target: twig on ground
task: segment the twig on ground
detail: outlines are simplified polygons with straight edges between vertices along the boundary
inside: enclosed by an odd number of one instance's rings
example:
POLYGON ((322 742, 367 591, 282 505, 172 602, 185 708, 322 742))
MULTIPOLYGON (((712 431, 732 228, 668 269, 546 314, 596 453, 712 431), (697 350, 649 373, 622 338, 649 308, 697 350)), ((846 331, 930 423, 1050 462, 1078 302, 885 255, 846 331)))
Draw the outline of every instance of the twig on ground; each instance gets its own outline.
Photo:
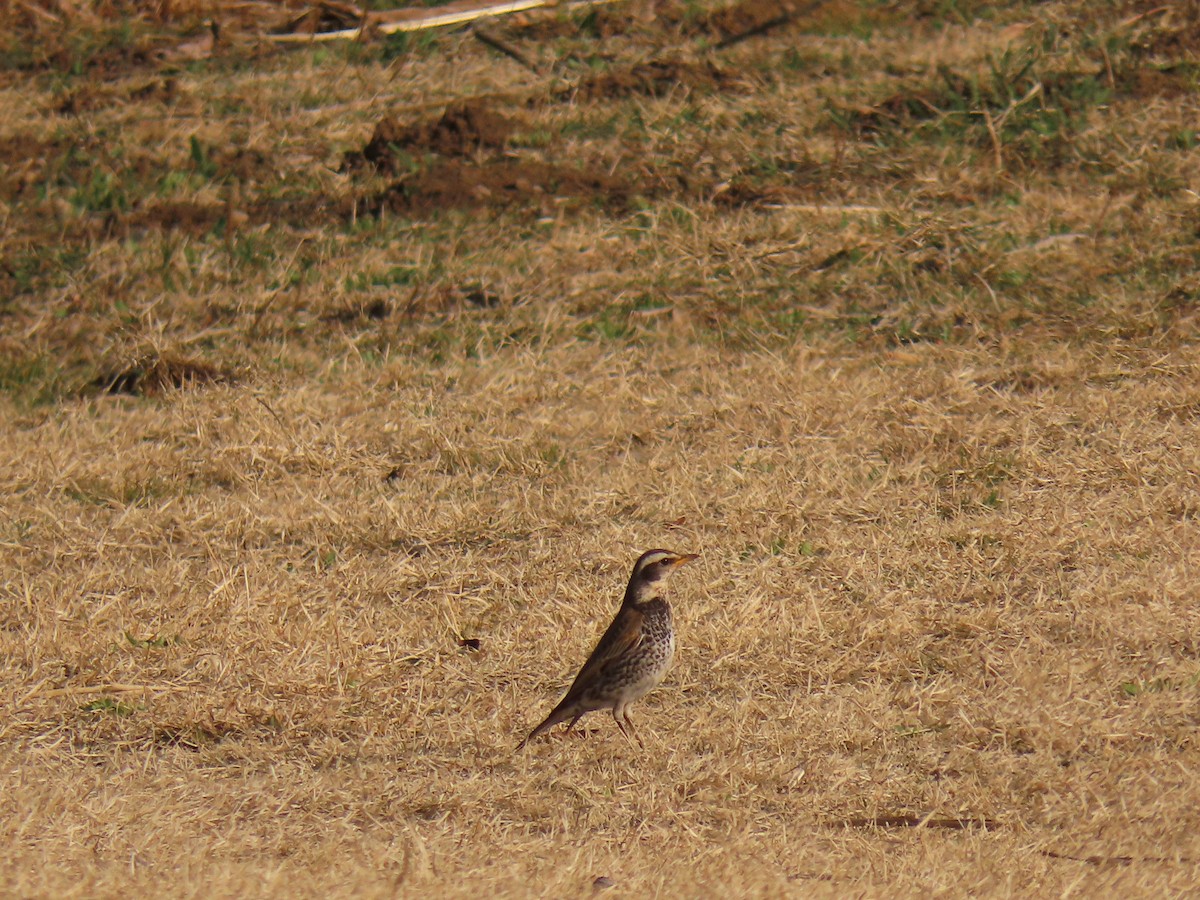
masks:
POLYGON ((164 692, 180 692, 188 690, 188 686, 166 685, 152 685, 113 683, 108 683, 97 685, 85 685, 59 688, 46 691, 34 690, 21 699, 22 704, 35 696, 45 699, 68 696, 84 696, 97 694, 143 692, 147 693, 164 692))
MULTIPOLYGON (((331 32, 274 34, 266 36, 269 41, 280 43, 303 43, 359 39, 367 28, 386 34, 418 31, 469 23, 478 20, 545 8, 559 8, 558 0, 509 0, 504 2, 481 7, 438 12, 412 9, 394 10, 382 13, 369 13, 360 26, 331 32), (399 19, 390 18, 399 15, 405 16, 399 19)), ((620 2, 624 0, 582 0, 565 5, 567 11, 620 2)))
POLYGON ((983 111, 985 124, 993 146, 994 162, 997 173, 1002 172, 1004 167, 1001 142, 992 117, 989 110, 985 107, 983 111))
POLYGON ((1115 856, 1093 855, 1082 856, 1064 853, 1046 849, 1039 849, 1038 853, 1048 858, 1081 862, 1093 865, 1130 865, 1136 863, 1171 863, 1194 864, 1196 860, 1186 857, 1136 856, 1115 856))
POLYGON ((541 75, 541 69, 517 49, 478 25, 471 28, 476 39, 509 57, 535 74, 541 75))
POLYGON ((761 35, 780 26, 788 23, 794 19, 795 15, 789 11, 779 16, 757 25, 745 31, 726 37, 716 44, 717 49, 724 49, 753 37, 761 35))
POLYGON ((839 823, 846 827, 859 828, 929 828, 951 830, 962 830, 979 827, 989 830, 997 830, 1004 826, 997 821, 985 816, 970 818, 948 817, 937 817, 931 813, 924 816, 909 814, 889 814, 874 816, 854 817, 839 823))

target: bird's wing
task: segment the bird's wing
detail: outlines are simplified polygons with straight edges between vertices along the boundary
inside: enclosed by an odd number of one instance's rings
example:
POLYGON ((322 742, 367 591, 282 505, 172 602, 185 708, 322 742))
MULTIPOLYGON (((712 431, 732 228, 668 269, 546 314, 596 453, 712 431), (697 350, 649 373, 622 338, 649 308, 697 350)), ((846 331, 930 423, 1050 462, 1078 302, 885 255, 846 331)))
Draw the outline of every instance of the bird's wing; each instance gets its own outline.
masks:
POLYGON ((576 677, 564 699, 572 698, 581 690, 587 687, 594 677, 612 661, 624 656, 635 649, 643 641, 643 615, 636 610, 625 608, 620 611, 603 635, 576 677))

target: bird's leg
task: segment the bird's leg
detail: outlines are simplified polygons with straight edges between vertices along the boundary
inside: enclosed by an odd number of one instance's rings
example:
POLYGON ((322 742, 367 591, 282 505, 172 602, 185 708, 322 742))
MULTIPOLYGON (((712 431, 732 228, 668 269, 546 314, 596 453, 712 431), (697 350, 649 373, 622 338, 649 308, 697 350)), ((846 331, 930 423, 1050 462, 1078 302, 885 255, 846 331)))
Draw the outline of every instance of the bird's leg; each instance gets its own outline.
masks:
POLYGON ((564 733, 564 736, 569 734, 574 730, 575 726, 585 714, 581 712, 573 717, 564 733))
POLYGON ((633 742, 627 729, 625 723, 627 719, 623 720, 624 710, 622 707, 613 707, 613 717, 618 727, 625 738, 632 746, 633 742))
POLYGON ((636 729, 627 709, 626 707, 623 713, 624 722, 627 724, 630 731, 632 733, 641 749, 645 750, 645 745, 636 729))

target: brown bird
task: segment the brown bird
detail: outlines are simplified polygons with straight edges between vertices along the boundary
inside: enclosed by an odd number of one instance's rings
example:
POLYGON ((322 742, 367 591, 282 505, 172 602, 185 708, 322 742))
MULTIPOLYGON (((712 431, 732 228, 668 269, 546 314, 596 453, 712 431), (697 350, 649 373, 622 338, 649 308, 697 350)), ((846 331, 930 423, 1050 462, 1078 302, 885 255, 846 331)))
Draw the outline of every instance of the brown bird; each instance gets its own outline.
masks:
POLYGON ((563 698, 548 716, 517 747, 522 750, 529 741, 569 718, 568 733, 586 713, 595 710, 611 709, 615 721, 624 735, 638 737, 628 713, 628 706, 658 685, 671 663, 675 644, 671 609, 665 597, 666 584, 674 569, 699 556, 656 549, 644 553, 635 564, 621 607, 563 698))

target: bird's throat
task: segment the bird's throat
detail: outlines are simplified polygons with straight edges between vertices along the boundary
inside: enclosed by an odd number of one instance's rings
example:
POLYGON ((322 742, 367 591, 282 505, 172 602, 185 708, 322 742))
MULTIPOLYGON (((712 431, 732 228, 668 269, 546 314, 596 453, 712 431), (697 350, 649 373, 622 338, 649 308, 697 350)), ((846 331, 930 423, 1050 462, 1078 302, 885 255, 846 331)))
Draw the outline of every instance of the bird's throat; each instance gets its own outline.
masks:
POLYGON ((656 583, 636 585, 630 585, 625 595, 625 605, 642 606, 660 600, 665 600, 665 591, 661 585, 656 583))

